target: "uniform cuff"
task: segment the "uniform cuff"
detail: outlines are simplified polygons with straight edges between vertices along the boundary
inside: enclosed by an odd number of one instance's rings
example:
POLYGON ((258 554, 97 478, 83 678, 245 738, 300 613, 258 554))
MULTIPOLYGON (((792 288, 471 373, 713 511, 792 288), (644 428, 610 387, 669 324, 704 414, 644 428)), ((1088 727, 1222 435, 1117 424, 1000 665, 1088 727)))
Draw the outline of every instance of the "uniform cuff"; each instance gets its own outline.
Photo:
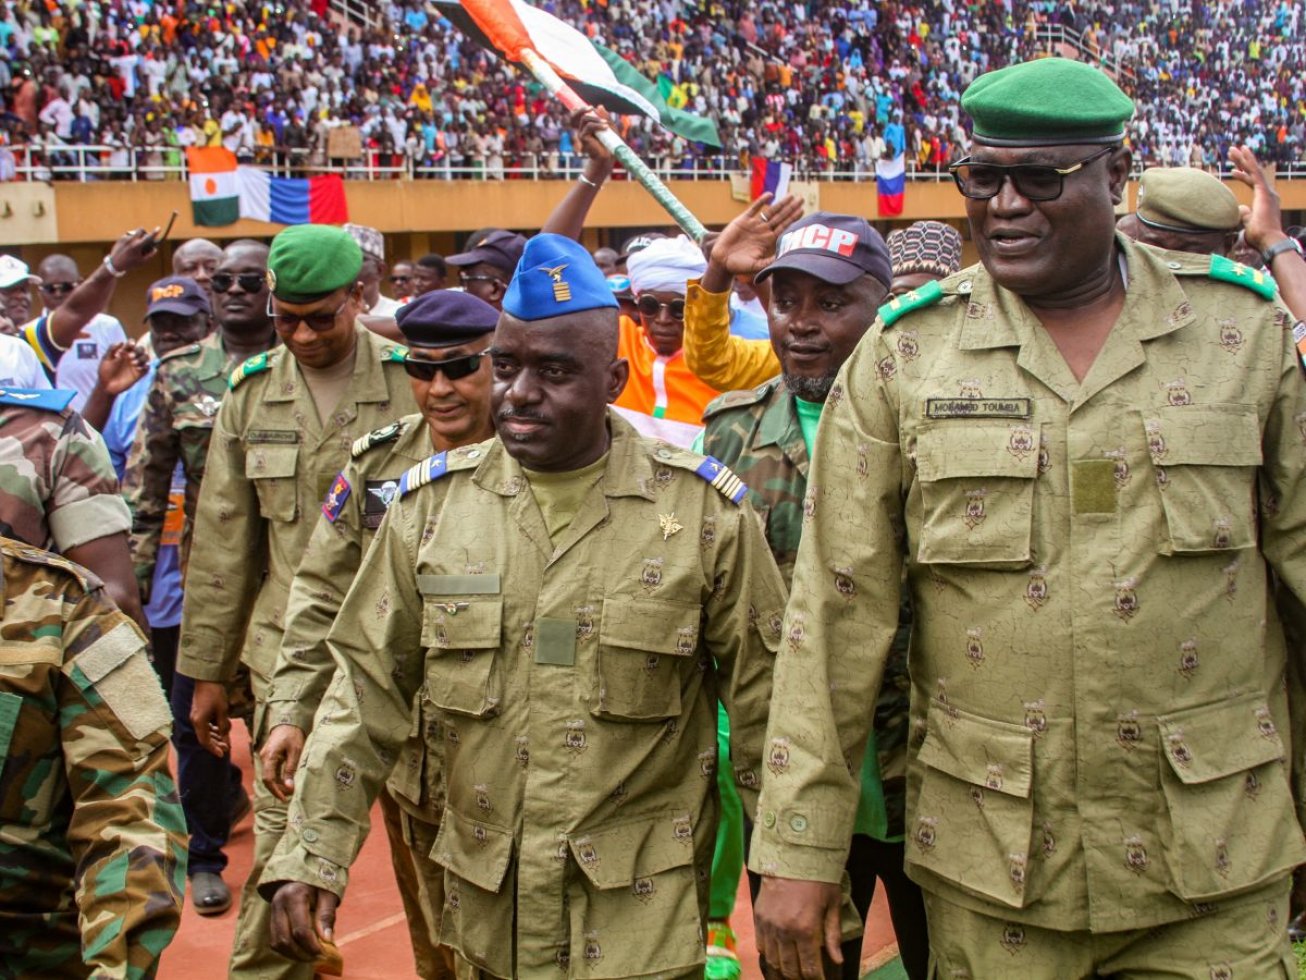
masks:
POLYGON ((828 846, 828 840, 805 839, 826 836, 812 834, 813 819, 805 810, 795 809, 778 811, 769 809, 758 812, 751 843, 748 867, 760 875, 801 880, 809 880, 837 884, 841 882, 848 854, 848 844, 838 847, 828 846))
POLYGON ((131 528, 131 515, 123 499, 115 494, 98 494, 63 506, 49 514, 50 531, 58 550, 63 552, 91 541, 115 534, 129 532, 131 528))
POLYGON ((280 885, 287 882, 299 882, 328 891, 342 899, 347 886, 349 873, 347 868, 311 852, 302 843, 288 848, 280 847, 266 866, 257 885, 258 892, 264 899, 271 901, 280 885))

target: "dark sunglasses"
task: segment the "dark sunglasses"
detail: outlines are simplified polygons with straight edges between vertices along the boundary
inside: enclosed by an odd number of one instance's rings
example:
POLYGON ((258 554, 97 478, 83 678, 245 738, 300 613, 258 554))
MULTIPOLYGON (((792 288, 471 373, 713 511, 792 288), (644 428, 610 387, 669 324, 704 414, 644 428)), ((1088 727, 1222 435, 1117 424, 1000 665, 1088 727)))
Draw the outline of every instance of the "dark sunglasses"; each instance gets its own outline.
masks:
POLYGON ((467 377, 477 371, 484 356, 483 352, 437 361, 415 358, 410 354, 405 357, 404 364, 405 370, 411 378, 426 382, 434 380, 436 373, 443 373, 447 380, 454 381, 467 377))
POLYGON ((969 199, 984 200, 993 198, 1000 192, 1005 181, 1009 178, 1018 194, 1030 201, 1049 201, 1058 199, 1063 192, 1065 177, 1080 170, 1090 163, 1113 152, 1117 147, 1113 145, 1105 147, 1086 158, 1066 168, 1058 168, 1047 165, 1025 164, 1002 165, 971 162, 969 157, 949 166, 949 170, 961 194, 969 199))
POLYGON ((405 283, 411 281, 412 276, 404 276, 394 275, 389 277, 389 281, 393 284, 405 283))
POLYGON ((640 297, 636 302, 636 306, 640 314, 649 318, 656 318, 662 310, 666 310, 673 320, 684 320, 685 302, 682 298, 666 303, 661 302, 654 297, 646 294, 640 297))
POLYGON ((39 287, 40 291, 47 295, 65 295, 71 293, 76 287, 78 283, 46 283, 39 287))
POLYGON ((212 275, 210 282, 212 289, 219 293, 227 293, 235 283, 239 283, 242 291, 251 294, 257 293, 263 286, 266 278, 263 274, 251 273, 235 275, 223 273, 212 275))
POLYGON ((280 313, 274 310, 271 296, 269 296, 266 312, 276 329, 285 333, 293 333, 301 322, 307 325, 312 332, 321 333, 331 330, 336 324, 336 320, 345 309, 349 302, 348 296, 340 307, 333 312, 320 312, 302 316, 294 313, 280 313))

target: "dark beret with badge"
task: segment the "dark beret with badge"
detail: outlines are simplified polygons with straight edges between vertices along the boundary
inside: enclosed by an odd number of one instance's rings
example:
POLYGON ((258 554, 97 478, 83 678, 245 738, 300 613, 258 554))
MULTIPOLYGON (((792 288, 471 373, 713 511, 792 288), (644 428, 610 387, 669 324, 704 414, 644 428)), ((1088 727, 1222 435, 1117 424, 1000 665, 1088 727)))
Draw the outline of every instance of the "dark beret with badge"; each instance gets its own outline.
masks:
POLYGON ((408 346, 420 348, 437 348, 461 345, 493 332, 497 324, 499 313, 494 307, 475 296, 465 292, 441 289, 428 292, 417 297, 402 306, 396 315, 396 322, 408 346))
POLYGON ((363 262, 363 253, 355 239, 347 232, 336 226, 306 224, 289 227, 276 235, 272 242, 268 257, 267 281, 270 292, 276 299, 293 304, 309 303, 340 289, 350 287, 357 281, 363 262))
POLYGON ((619 307, 605 276, 586 249, 573 239, 550 233, 541 233, 528 240, 519 263, 503 299, 503 312, 524 321, 543 320, 596 309, 611 309, 616 311, 619 307))
POLYGON ((979 76, 967 88, 961 99, 962 109, 972 117, 974 142, 987 145, 1024 147, 1075 144, 1108 144, 1123 141, 1126 123, 1134 114, 1134 103, 1105 73, 1084 63, 1054 56, 1008 66, 979 76))

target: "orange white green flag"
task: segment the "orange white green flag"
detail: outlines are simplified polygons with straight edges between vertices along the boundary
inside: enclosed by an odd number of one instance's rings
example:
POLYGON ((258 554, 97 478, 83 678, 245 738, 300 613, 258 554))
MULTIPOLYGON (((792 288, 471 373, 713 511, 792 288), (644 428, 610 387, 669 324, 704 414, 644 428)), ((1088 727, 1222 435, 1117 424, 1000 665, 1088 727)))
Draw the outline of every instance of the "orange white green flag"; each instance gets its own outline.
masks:
POLYGON ((233 223, 240 218, 240 187, 235 154, 222 147, 191 147, 186 150, 194 224, 204 226, 219 226, 233 223))

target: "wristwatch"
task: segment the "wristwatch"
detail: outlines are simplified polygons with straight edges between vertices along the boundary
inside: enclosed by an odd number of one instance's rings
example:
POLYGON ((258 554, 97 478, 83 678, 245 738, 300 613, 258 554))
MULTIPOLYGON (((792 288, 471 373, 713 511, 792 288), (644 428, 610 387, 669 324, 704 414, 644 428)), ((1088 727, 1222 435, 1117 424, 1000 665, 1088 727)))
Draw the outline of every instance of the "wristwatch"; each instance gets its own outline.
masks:
POLYGON ((1306 259, 1302 245, 1296 238, 1289 236, 1266 248, 1260 255, 1267 270, 1276 256, 1290 250, 1306 259))

